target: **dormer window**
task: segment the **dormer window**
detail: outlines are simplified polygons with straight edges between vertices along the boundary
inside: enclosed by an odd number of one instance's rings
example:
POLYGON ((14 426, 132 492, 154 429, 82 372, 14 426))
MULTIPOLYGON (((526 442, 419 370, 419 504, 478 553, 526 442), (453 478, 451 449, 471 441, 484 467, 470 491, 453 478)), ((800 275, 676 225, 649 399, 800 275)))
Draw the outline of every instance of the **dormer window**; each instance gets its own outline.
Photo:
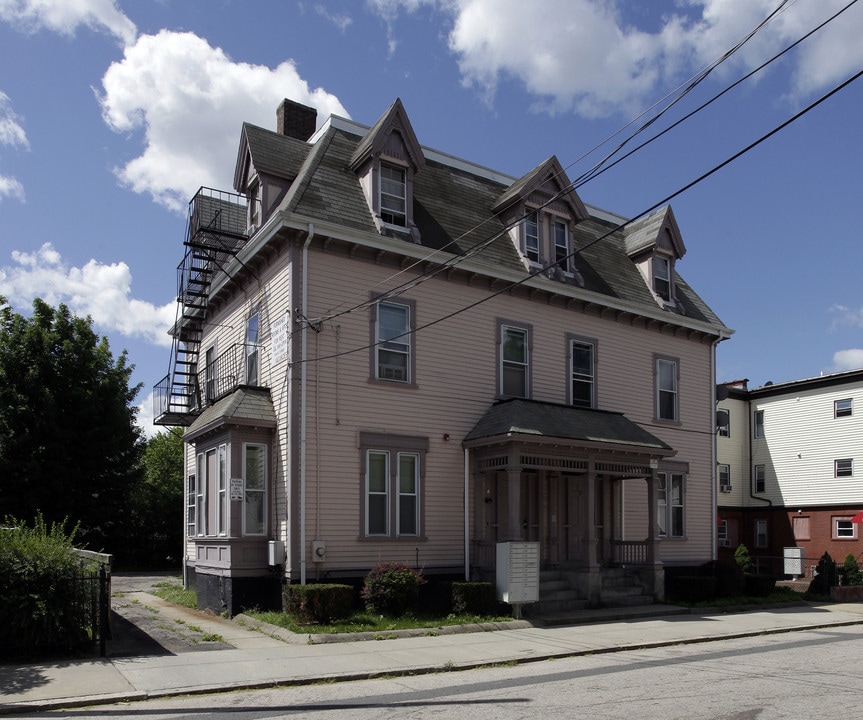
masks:
POLYGON ((657 296, 669 303, 672 299, 671 264, 668 258, 657 254, 653 259, 653 283, 654 291, 657 296))
POLYGON ((539 247, 540 239, 539 220, 537 211, 533 211, 528 213, 525 217, 524 224, 524 235, 525 255, 529 261, 536 263, 540 263, 540 251, 539 247))
POLYGON ((570 254, 569 239, 569 234, 567 230, 567 224, 560 220, 552 220, 552 228, 554 247, 554 256, 555 262, 559 269, 565 272, 569 272, 569 258, 570 254))
POLYGON ((407 223, 406 179, 404 169, 387 164, 381 163, 380 168, 380 215, 384 223, 401 227, 406 227, 407 223))

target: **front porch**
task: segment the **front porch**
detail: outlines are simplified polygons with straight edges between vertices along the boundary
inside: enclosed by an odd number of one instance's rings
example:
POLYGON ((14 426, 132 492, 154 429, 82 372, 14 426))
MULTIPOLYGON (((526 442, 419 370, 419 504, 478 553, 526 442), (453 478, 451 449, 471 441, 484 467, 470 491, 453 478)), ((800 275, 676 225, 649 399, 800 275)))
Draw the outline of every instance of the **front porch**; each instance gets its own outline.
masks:
POLYGON ((540 543, 540 601, 535 609, 557 610, 553 603, 586 608, 648 604, 664 598, 664 573, 659 559, 657 511, 659 463, 676 451, 620 414, 513 399, 495 404, 464 441, 470 452, 473 483, 473 508, 470 564, 472 577, 494 580, 497 543, 517 540, 540 543))

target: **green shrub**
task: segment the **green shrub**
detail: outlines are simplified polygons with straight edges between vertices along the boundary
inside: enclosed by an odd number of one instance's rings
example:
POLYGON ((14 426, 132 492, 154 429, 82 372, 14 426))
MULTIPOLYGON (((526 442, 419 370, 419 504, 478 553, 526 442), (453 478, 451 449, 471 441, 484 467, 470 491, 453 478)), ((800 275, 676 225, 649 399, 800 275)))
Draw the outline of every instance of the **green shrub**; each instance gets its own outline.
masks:
POLYGON ((83 570, 98 572, 97 567, 82 566, 82 562, 73 552, 72 542, 78 528, 67 534, 63 524, 52 524, 49 529, 40 514, 31 528, 13 518, 5 518, 0 534, 0 621, 0 654, 10 655, 25 652, 39 653, 47 651, 80 652, 90 643, 91 609, 89 590, 79 581, 83 570))
POLYGON ((390 562, 377 565, 366 576, 361 594, 368 612, 399 617, 416 604, 420 586, 426 582, 420 573, 403 563, 390 562))
POLYGON ((863 572, 861 572, 857 559, 853 554, 849 553, 845 558, 842 569, 843 581, 845 585, 858 585, 863 584, 863 572))
POLYGON ((751 597, 766 597, 773 593, 776 583, 776 577, 772 575, 760 575, 748 573, 744 575, 744 594, 751 597))
POLYGON ((736 548, 734 555, 734 559, 739 569, 744 573, 749 573, 753 571, 753 563, 749 552, 745 545, 741 544, 736 548))
POLYGON ((457 615, 490 615, 494 613, 497 600, 495 586, 488 582, 452 582, 452 610, 457 615))
POLYGON ((681 575, 673 579, 672 591, 673 597, 682 602, 691 603, 703 602, 712 599, 715 595, 716 580, 712 577, 703 575, 697 576, 685 576, 681 575))
POLYGON ((311 584, 309 585, 288 585, 285 589, 285 610, 301 623, 317 623, 324 624, 345 619, 351 616, 353 611, 354 589, 351 585, 335 584, 311 584))

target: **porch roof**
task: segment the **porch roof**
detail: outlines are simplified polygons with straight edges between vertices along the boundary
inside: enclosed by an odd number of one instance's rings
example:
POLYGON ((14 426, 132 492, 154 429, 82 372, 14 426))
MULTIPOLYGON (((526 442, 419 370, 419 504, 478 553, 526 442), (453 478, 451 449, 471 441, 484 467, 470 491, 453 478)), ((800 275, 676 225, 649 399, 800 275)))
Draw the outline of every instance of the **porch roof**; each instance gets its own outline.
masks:
POLYGON ((471 447, 486 445, 492 442, 509 441, 518 436, 535 441, 542 438, 569 441, 569 444, 596 447, 624 447, 636 452, 663 457, 673 455, 677 451, 620 413, 521 399, 511 399, 495 402, 464 439, 464 446, 471 447))
POLYGON ((187 442, 192 441, 210 431, 227 424, 271 428, 276 427, 276 417, 268 389, 241 386, 231 394, 219 400, 205 410, 186 431, 184 438, 187 442))

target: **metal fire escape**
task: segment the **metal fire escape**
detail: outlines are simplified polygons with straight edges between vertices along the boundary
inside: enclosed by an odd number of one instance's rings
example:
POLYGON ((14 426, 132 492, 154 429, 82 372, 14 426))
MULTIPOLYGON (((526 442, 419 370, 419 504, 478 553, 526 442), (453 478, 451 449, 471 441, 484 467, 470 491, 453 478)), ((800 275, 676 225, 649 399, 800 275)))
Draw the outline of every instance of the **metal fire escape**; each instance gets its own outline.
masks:
POLYGON ((201 391, 199 355, 206 320, 211 284, 216 277, 243 246, 249 237, 247 227, 248 217, 246 196, 201 187, 189 204, 189 220, 185 241, 186 252, 178 268, 177 318, 171 332, 173 339, 170 368, 168 374, 154 389, 154 424, 168 426, 189 426, 203 409, 201 391))

